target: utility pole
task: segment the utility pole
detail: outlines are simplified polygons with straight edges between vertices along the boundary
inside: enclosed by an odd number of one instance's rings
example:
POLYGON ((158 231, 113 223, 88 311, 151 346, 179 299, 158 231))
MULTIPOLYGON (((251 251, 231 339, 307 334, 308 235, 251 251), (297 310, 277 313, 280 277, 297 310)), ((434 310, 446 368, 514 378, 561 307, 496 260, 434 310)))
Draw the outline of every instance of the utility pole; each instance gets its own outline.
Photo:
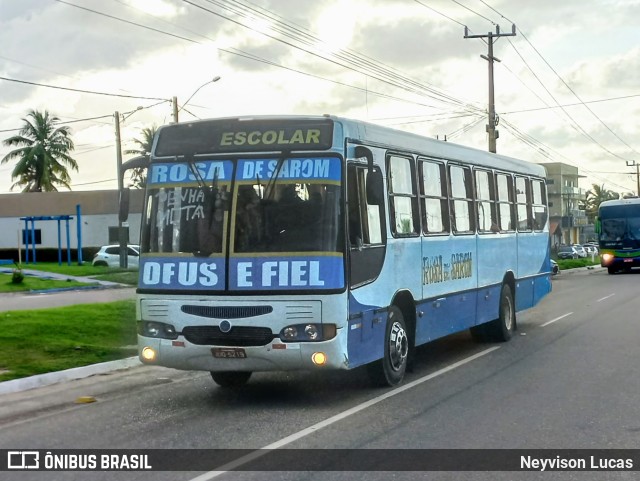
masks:
MULTIPOLYGON (((117 168, 118 196, 118 202, 121 202, 123 194, 123 183, 122 160, 122 152, 120 130, 120 115, 118 111, 114 112, 115 126, 116 146, 117 168)), ((119 215, 118 224, 118 232, 119 254, 120 268, 128 268, 127 246, 128 242, 128 236, 125 235, 125 231, 123 227, 123 223, 119 215)))
POLYGON ((634 161, 636 160, 632 160, 630 161, 626 161, 626 165, 629 166, 635 166, 636 168, 637 192, 638 197, 640 197, 640 162, 634 161))
POLYGON ((496 128, 498 121, 495 111, 494 90, 494 80, 493 67, 494 61, 500 62, 500 59, 493 56, 493 46, 495 39, 505 36, 516 36, 516 25, 512 23, 512 33, 500 33, 500 26, 496 24, 496 33, 490 32, 484 35, 468 35, 468 27, 465 26, 465 33, 464 38, 487 38, 488 52, 488 56, 481 55, 482 58, 488 61, 489 89, 488 123, 486 129, 488 136, 488 148, 489 152, 496 153, 496 140, 500 136, 496 128))
POLYGON ((178 107, 177 96, 173 96, 172 99, 173 120, 176 125, 178 122, 178 114, 179 112, 178 107))

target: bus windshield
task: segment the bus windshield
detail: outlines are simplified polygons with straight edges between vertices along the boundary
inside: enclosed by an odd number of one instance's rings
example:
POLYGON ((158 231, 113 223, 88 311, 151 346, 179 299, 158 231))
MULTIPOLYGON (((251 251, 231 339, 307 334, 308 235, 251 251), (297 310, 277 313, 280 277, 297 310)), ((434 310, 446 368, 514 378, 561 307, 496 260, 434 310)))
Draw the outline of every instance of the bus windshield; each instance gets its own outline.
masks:
POLYGON ((141 269, 141 278, 148 287, 184 288, 220 290, 263 289, 343 288, 343 266, 344 238, 341 214, 341 160, 333 157, 310 158, 248 159, 160 163, 153 163, 150 170, 141 247, 145 265, 141 269), (167 282, 163 282, 163 276, 171 276, 167 282))
POLYGON ((602 208, 600 212, 601 231, 600 236, 600 243, 602 247, 609 248, 613 248, 636 247, 640 245, 640 209, 623 206, 611 206, 606 208, 602 208))

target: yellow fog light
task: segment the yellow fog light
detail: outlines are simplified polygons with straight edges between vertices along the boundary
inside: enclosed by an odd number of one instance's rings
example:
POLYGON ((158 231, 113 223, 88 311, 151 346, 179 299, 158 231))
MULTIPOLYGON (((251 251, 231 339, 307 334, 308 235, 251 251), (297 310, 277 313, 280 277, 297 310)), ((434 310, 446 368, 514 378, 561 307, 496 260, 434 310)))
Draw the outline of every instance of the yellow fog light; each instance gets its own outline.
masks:
POLYGON ((313 363, 318 366, 322 366, 322 365, 326 364, 327 360, 325 353, 321 352, 314 352, 311 358, 313 363))
POLYGON ((149 347, 144 347, 142 350, 141 354, 143 359, 147 361, 151 361, 155 360, 156 356, 156 351, 153 349, 149 347))

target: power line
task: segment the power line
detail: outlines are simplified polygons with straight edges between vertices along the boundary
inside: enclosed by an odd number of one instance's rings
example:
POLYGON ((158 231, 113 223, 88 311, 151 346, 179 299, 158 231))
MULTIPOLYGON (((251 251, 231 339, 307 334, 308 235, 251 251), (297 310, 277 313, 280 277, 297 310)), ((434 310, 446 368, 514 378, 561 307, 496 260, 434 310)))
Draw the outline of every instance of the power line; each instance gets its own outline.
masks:
MULTIPOLYGON (((279 64, 244 51, 237 49, 230 50, 216 47, 217 51, 259 62, 299 74, 329 82, 338 85, 392 100, 424 106, 430 108, 437 108, 433 106, 374 91, 323 77, 279 64)), ((177 35, 141 24, 133 22, 108 14, 76 5, 62 0, 55 0, 61 3, 87 11, 107 18, 125 23, 134 26, 197 44, 202 44, 202 42, 177 35)), ((207 37, 194 32, 185 28, 169 22, 170 24, 191 32, 203 37, 210 41, 213 41, 207 37)))
MULTIPOLYGON (((43 87, 48 88, 64 90, 97 95, 126 98, 131 98, 145 100, 159 100, 168 102, 169 100, 160 98, 139 96, 102 92, 71 88, 67 87, 63 87, 39 83, 3 77, 0 76, 0 80, 43 87)), ((62 0, 55 0, 60 1, 62 0)))

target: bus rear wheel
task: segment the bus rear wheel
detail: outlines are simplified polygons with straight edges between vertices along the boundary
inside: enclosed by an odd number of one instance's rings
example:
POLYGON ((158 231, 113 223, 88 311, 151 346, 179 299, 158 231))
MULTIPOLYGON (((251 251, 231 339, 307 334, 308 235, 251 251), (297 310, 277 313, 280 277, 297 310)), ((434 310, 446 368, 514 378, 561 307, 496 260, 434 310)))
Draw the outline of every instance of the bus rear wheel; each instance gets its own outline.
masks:
POLYGON ((387 328, 386 328, 383 359, 369 366, 369 374, 373 383, 382 386, 395 386, 401 382, 407 369, 410 341, 408 335, 404 318, 400 309, 396 306, 391 306, 388 311, 387 328))
POLYGON ((492 341, 505 342, 511 338, 516 326, 515 303, 511 288, 509 284, 504 284, 501 291, 499 310, 499 317, 486 325, 486 333, 492 341))
POLYGON ((230 388, 237 387, 244 385, 249 379, 252 373, 252 372, 241 371, 239 372, 221 372, 211 371, 210 373, 212 378, 215 383, 222 387, 230 388))

